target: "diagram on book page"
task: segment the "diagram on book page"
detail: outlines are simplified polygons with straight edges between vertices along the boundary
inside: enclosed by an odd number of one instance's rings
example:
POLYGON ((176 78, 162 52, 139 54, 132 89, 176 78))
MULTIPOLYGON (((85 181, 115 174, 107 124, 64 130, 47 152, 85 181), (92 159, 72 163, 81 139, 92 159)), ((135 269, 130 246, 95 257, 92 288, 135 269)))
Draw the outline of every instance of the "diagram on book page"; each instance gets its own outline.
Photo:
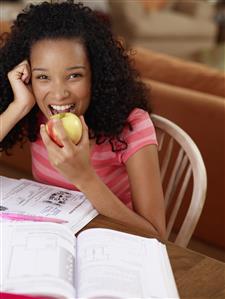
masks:
POLYGON ((96 234, 92 240, 91 235, 86 239, 83 238, 79 239, 78 244, 77 258, 78 264, 77 271, 78 269, 78 280, 77 284, 78 288, 78 296, 86 298, 90 296, 110 296, 127 298, 131 297, 140 298, 144 297, 143 273, 144 273, 142 258, 145 248, 142 243, 135 247, 137 250, 134 254, 132 246, 129 251, 129 243, 125 245, 121 239, 112 240, 115 236, 104 236, 104 243, 96 234))
POLYGON ((10 265, 8 275, 8 279, 15 278, 21 278, 29 275, 42 277, 43 275, 56 277, 61 278, 70 282, 74 281, 73 280, 72 273, 73 257, 68 251, 61 247, 57 248, 58 238, 51 234, 46 234, 43 240, 43 236, 36 233, 31 233, 26 238, 23 243, 19 242, 16 242, 12 245, 10 255, 10 265), (68 266, 68 271, 64 271, 67 269, 65 268, 61 270, 65 270, 60 272, 60 265, 57 260, 63 260, 68 266), (26 257, 26 262, 24 265, 21 261, 21 257, 26 257), (48 264, 48 267, 45 265, 48 264))
POLYGON ((23 287, 25 291, 38 285, 39 290, 43 287, 43 288, 56 290, 55 284, 63 289, 67 288, 71 291, 73 289, 74 275, 74 249, 70 241, 57 230, 57 224, 55 227, 55 231, 48 231, 42 224, 39 229, 38 226, 29 229, 28 225, 25 229, 17 224, 10 238, 6 235, 5 237, 10 244, 8 247, 8 251, 3 250, 3 260, 6 264, 4 268, 5 269, 4 282, 3 286, 8 288, 23 287))
POLYGON ((2 195, 0 208, 2 212, 15 213, 57 218, 68 221, 69 222, 63 225, 70 227, 75 234, 78 231, 96 216, 98 213, 93 207, 89 200, 80 192, 42 184, 32 181, 23 179, 11 181, 10 179, 1 179, 0 175, 0 182, 3 181, 2 195))
POLYGON ((88 262, 106 261, 108 261, 110 257, 110 255, 106 247, 99 245, 100 246, 92 247, 88 247, 84 249, 82 255, 83 259, 84 259, 88 262))

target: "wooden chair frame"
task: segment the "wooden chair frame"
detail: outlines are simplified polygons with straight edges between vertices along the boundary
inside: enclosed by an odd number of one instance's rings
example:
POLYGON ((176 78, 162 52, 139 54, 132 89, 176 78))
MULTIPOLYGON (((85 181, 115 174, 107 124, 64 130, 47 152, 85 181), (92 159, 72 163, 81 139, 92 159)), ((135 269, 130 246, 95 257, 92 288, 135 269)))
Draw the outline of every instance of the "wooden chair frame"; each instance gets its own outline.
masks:
POLYGON ((184 196, 192 174, 193 178, 193 189, 190 204, 179 231, 176 236, 174 243, 180 246, 186 247, 189 242, 197 224, 203 208, 205 200, 207 187, 207 178, 205 166, 200 152, 197 146, 187 133, 177 125, 171 121, 161 116, 155 114, 151 114, 151 118, 155 126, 159 145, 159 151, 161 150, 166 136, 167 134, 169 137, 169 141, 166 150, 166 154, 160 164, 161 178, 163 183, 170 160, 173 155, 174 141, 178 144, 180 148, 179 150, 166 187, 164 191, 166 211, 167 213, 170 202, 183 177, 183 180, 177 196, 171 213, 169 219, 167 219, 167 233, 166 237, 169 238, 184 196))

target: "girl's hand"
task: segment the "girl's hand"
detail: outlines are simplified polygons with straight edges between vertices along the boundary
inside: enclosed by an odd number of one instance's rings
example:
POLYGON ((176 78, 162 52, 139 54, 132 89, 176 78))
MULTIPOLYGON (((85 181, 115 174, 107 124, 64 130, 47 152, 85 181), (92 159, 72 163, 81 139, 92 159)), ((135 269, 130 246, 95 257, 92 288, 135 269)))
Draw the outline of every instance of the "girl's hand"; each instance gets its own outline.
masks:
POLYGON ((23 109, 28 113, 32 108, 35 104, 35 98, 33 93, 32 90, 30 82, 31 74, 30 66, 27 60, 24 60, 18 65, 14 68, 8 73, 8 78, 10 82, 14 95, 14 99, 13 103, 18 107, 22 108, 23 109))
POLYGON ((54 119, 54 125, 57 130, 59 138, 63 144, 63 147, 59 147, 57 144, 52 141, 48 134, 46 130, 45 125, 41 125, 40 133, 43 141, 47 149, 48 153, 49 160, 52 166, 58 170, 65 178, 81 190, 81 187, 88 179, 93 173, 93 169, 90 162, 90 150, 88 132, 88 128, 84 120, 83 116, 80 117, 83 129, 81 141, 76 145, 71 141, 66 134, 61 121, 62 120, 54 119))

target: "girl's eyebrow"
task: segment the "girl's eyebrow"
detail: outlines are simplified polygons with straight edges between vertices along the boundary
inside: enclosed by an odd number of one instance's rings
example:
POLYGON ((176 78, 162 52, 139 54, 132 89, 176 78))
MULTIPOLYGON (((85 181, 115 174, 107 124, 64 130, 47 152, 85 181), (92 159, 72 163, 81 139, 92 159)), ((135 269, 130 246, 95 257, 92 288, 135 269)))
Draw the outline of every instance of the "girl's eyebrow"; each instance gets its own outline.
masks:
MULTIPOLYGON (((71 71, 69 70, 80 69, 84 69, 87 67, 83 66, 71 66, 73 67, 69 67, 64 70, 66 70, 71 71)), ((48 71, 48 69, 44 68, 33 68, 32 71, 48 71)))
POLYGON ((43 68, 33 68, 32 71, 47 71, 47 69, 43 68))
POLYGON ((74 67, 69 67, 65 69, 67 70, 80 69, 82 68, 83 69, 87 68, 84 66, 72 66, 74 67))

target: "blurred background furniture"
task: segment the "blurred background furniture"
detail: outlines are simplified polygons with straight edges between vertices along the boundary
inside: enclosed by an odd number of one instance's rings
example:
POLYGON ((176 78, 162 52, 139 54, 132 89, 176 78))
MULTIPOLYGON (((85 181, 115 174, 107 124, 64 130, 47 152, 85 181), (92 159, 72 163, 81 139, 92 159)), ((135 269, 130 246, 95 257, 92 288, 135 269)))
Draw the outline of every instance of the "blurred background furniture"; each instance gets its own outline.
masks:
MULTIPOLYGON (((135 46, 137 45, 151 49, 155 51, 165 53, 179 57, 192 60, 196 58, 196 53, 201 56, 201 51, 209 51, 215 47, 215 43, 224 36, 224 0, 154 0, 125 0, 121 1, 109 0, 82 0, 83 4, 89 6, 93 9, 109 24, 116 35, 124 39, 129 46, 135 46)), ((1 21, 10 22, 16 17, 17 13, 23 9, 28 4, 34 2, 37 4, 43 0, 15 0, 13 1, 7 0, 0 1, 1 21)))
POLYGON ((119 1, 109 0, 110 13, 113 31, 116 34, 123 37, 128 45, 136 46, 137 45, 156 51, 184 58, 188 58, 194 53, 200 50, 213 47, 215 40, 217 30, 217 26, 213 19, 214 10, 212 5, 203 0, 150 0, 127 0, 119 1))
POLYGON ((175 236, 173 240, 175 244, 183 247, 187 246, 189 242, 197 224, 203 208, 205 200, 207 185, 207 179, 205 166, 200 152, 196 145, 187 133, 171 121, 161 116, 154 114, 150 114, 156 130, 159 147, 158 146, 161 177, 165 198, 166 216, 167 220, 166 231, 166 238, 171 240, 171 234, 173 231, 174 224, 179 213, 189 184, 192 178, 193 190, 191 196, 189 196, 189 203, 187 211, 183 219, 180 227, 175 236))
POLYGON ((215 12, 215 20, 218 26, 218 30, 216 40, 217 43, 224 43, 225 41, 225 0, 218 0, 216 1, 215 12))
POLYGON ((1 0, 0 3, 0 19, 1 23, 3 21, 11 22, 15 18, 18 13, 23 7, 23 2, 19 0, 1 0))
POLYGON ((8 32, 10 29, 10 23, 6 21, 3 21, 3 19, 0 23, 0 34, 6 32, 8 32))

